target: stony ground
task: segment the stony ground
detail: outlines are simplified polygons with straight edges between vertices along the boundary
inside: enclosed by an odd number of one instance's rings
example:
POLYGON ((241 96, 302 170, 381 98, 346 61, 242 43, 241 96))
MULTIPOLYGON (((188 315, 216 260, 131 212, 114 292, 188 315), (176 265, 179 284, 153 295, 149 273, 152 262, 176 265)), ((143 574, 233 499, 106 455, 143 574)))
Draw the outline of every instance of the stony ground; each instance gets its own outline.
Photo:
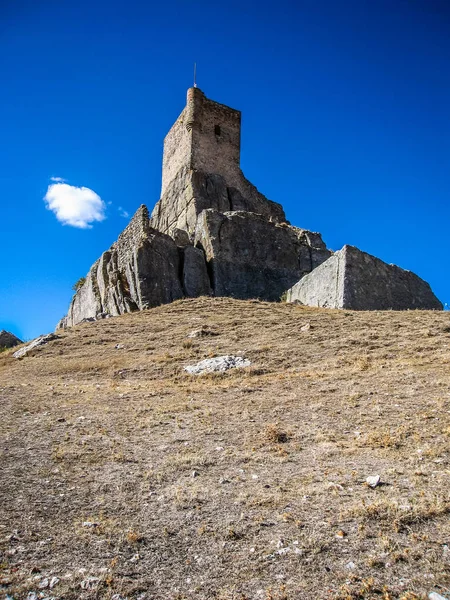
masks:
POLYGON ((0 588, 4 598, 230 600, 357 599, 425 599, 432 590, 450 598, 450 313, 424 312, 355 313, 258 302, 201 298, 77 327, 18 361, 7 351, 0 354, 1 452, 0 501, 0 588), (252 366, 218 375, 192 376, 182 368, 207 357, 237 353, 251 360, 252 366), (366 477, 379 474, 382 484, 373 489, 367 486, 366 477), (203 336, 188 338, 189 332, 203 328, 203 336))

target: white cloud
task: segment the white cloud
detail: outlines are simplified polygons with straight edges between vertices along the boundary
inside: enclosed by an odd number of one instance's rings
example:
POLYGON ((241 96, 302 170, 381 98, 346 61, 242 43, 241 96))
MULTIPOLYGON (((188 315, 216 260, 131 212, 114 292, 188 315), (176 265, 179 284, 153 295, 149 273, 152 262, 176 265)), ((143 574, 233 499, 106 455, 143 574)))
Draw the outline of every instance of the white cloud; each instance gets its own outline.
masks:
POLYGON ((124 218, 129 218, 129 212, 124 209, 120 206, 119 205, 118 209, 120 216, 124 218))
POLYGON ((62 183, 66 182, 66 180, 60 177, 51 177, 50 180, 54 182, 57 182, 62 183))
POLYGON ((50 185, 44 198, 47 209, 53 211, 56 217, 62 224, 85 229, 92 227, 91 223, 98 221, 102 221, 106 218, 105 215, 106 206, 100 196, 90 189, 85 187, 78 187, 59 182, 50 185))

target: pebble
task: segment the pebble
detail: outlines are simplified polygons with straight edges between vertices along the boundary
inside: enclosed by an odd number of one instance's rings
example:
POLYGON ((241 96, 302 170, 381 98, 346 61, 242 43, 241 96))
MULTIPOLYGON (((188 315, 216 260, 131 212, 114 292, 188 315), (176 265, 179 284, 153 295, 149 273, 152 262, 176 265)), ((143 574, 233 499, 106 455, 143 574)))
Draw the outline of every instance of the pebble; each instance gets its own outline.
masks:
POLYGON ((369 487, 373 488, 377 487, 380 483, 381 480, 380 475, 377 474, 377 475, 367 477, 366 482, 366 483, 369 487))
POLYGON ((350 561, 346 564, 346 568, 350 570, 352 570, 356 569, 356 566, 354 562, 350 561))
POLYGON ((429 600, 447 600, 449 599, 441 595, 436 592, 430 592, 428 596, 429 600))

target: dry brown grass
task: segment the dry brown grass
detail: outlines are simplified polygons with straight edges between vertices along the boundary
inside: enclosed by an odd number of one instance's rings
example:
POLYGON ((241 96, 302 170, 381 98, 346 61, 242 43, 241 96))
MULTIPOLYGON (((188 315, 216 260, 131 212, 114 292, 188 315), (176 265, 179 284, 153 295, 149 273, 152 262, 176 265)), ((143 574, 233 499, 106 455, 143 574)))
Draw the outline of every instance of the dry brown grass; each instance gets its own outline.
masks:
POLYGON ((60 581, 42 596, 69 600, 94 598, 179 600, 424 599, 432 589, 449 596, 450 578, 450 315, 436 312, 372 313, 326 310, 260 302, 201 298, 77 327, 22 361, 13 360, 10 350, 0 353, 1 451, 0 500, 0 588, 16 600, 23 600, 45 580, 57 576, 60 581), (253 362, 251 368, 197 378, 184 373, 183 366, 213 356, 241 352, 253 362), (365 483, 367 475, 380 474, 383 485, 371 490, 365 483))

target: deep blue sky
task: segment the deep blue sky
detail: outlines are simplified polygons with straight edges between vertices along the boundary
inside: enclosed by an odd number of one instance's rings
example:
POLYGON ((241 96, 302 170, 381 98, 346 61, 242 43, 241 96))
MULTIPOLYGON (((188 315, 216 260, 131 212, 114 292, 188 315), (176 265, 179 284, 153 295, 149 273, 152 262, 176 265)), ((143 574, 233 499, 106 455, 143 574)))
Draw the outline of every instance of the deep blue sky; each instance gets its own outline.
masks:
POLYGON ((151 209, 160 196, 162 139, 185 104, 185 91, 192 83, 193 61, 198 62, 198 85, 210 98, 242 110, 242 167, 247 177, 268 197, 283 204, 292 224, 321 232, 327 245, 336 251, 348 242, 385 260, 414 271, 429 282, 441 301, 450 303, 449 256, 450 185, 450 4, 449 0, 281 0, 276 2, 169 0, 163 3, 128 1, 0 0, 0 145, 1 223, 0 326, 28 339, 50 330, 66 311, 72 294, 71 286, 111 244, 128 222, 119 215, 119 206, 131 213, 143 202, 151 209), (90 187, 108 204, 107 219, 86 230, 62 225, 42 202, 52 176, 66 179, 69 184, 90 187))

